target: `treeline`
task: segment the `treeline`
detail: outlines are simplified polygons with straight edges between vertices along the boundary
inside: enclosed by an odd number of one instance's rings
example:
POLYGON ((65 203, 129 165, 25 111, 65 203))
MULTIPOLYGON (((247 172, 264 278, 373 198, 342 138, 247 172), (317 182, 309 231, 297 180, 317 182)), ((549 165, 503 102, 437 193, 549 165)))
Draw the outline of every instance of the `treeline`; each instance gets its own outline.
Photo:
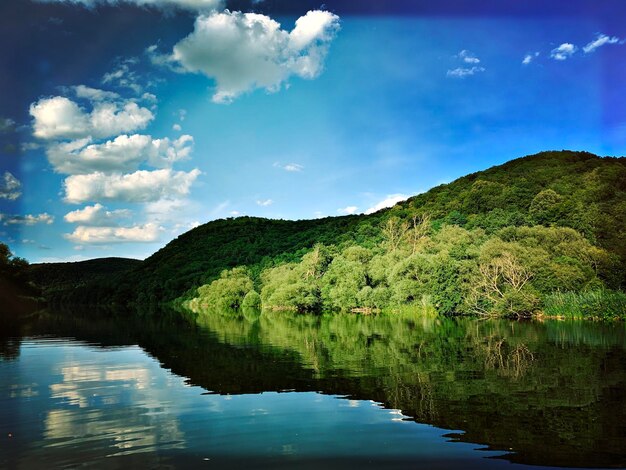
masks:
POLYGON ((221 273, 220 278, 199 288, 191 305, 238 308, 243 305, 256 305, 274 309, 292 309, 300 311, 383 309, 418 306, 442 313, 467 313, 497 315, 525 315, 545 311, 551 315, 578 317, 626 317, 626 296, 621 290, 625 281, 626 175, 625 158, 600 158, 587 153, 567 152, 545 152, 462 178, 448 185, 443 185, 369 218, 371 235, 364 240, 329 245, 319 244, 297 262, 279 264, 259 272, 241 267, 221 273))
MULTIPOLYGON (((115 283, 119 277, 142 264, 141 260, 123 258, 109 257, 76 262, 33 264, 26 267, 28 277, 31 282, 44 288, 43 295, 49 298, 53 298, 67 294, 71 295, 76 290, 80 291, 84 287, 98 285, 102 286, 115 283)), ((93 294, 91 287, 89 291, 93 294)))
MULTIPOLYGON (((157 304, 197 296, 197 289, 221 278, 223 270, 227 279, 241 277, 234 268, 243 267, 262 303, 269 305, 283 305, 281 297, 289 297, 283 288, 268 297, 270 277, 291 279, 286 285, 306 299, 306 309, 333 307, 393 305, 423 302, 440 311, 467 311, 478 288, 474 279, 480 279, 480 269, 509 271, 526 270, 531 277, 520 288, 516 281, 505 281, 507 274, 499 273, 497 285, 500 292, 474 305, 475 309, 504 312, 513 305, 523 306, 523 311, 534 310, 547 302, 549 293, 602 292, 588 297, 585 305, 598 305, 615 296, 606 290, 622 290, 626 284, 626 159, 595 156, 584 152, 561 151, 540 153, 466 176, 374 214, 298 221, 272 220, 250 217, 212 221, 185 233, 144 261, 116 274, 71 289, 65 288, 55 291, 54 297, 64 302, 133 305, 157 304), (307 262, 315 245, 332 270, 303 280, 313 293, 296 287, 299 265, 307 262), (597 248, 602 255, 600 264, 583 254, 544 244, 543 236, 586 248, 590 252, 597 248), (362 273, 350 289, 344 288, 339 274, 341 263, 362 273), (330 300, 331 293, 341 296, 348 289, 357 300, 330 300), (394 225, 403 234, 395 239, 388 232, 394 225), (402 286, 418 289, 403 297, 402 286), (416 221, 422 233, 416 246, 416 221), (540 233, 544 228, 546 235, 526 235, 525 230, 540 233), (321 284, 318 295, 312 279, 321 284), (548 262, 548 267, 540 266, 541 260, 548 262)), ((42 285, 46 286, 46 269, 52 280, 56 268, 43 265, 39 273, 42 285)), ((546 304, 562 311, 562 296, 546 304)), ((249 303, 258 303, 259 299, 251 294, 249 303)))
POLYGON ((28 262, 24 259, 14 256, 9 247, 5 243, 0 243, 0 327, 4 326, 6 322, 12 321, 25 314, 30 313, 39 307, 39 300, 40 292, 30 281, 27 270, 28 268, 28 262))
MULTIPOLYGON (((193 309, 255 307, 304 311, 351 311, 357 309, 385 310, 416 306, 442 314, 480 314, 510 316, 529 315, 541 311, 547 298, 557 292, 601 292, 605 298, 618 298, 621 294, 609 291, 619 286, 618 257, 595 245, 571 228, 538 226, 528 227, 509 227, 488 235, 484 229, 469 229, 447 224, 435 230, 429 216, 416 216, 408 222, 392 216, 381 227, 382 242, 373 248, 349 244, 341 247, 318 244, 297 263, 286 263, 261 271, 257 277, 243 266, 223 271, 220 278, 199 288, 196 296, 190 303, 193 309)), ((625 313, 611 306, 609 300, 609 309, 592 313, 599 316, 613 317, 625 313)))

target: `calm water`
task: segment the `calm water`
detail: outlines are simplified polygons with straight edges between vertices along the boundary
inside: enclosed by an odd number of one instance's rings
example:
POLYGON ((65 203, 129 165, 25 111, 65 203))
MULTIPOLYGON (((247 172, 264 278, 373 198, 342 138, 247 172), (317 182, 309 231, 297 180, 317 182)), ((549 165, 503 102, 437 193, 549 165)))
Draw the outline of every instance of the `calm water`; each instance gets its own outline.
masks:
POLYGON ((626 330, 623 324, 485 321, 462 319, 427 319, 408 316, 303 315, 249 312, 241 314, 210 313, 190 321, 165 313, 157 321, 136 317, 41 314, 27 324, 4 329, 0 337, 0 468, 45 468, 89 465, 100 468, 149 467, 332 468, 366 467, 411 468, 521 468, 525 466, 626 467, 626 330))

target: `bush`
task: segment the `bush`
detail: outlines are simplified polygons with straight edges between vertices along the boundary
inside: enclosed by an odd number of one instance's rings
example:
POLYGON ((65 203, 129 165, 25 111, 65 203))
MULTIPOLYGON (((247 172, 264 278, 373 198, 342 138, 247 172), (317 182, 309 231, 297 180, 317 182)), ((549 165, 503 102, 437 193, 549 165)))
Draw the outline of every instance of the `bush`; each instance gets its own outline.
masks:
POLYGON ((252 290, 247 293, 243 299, 242 304, 242 308, 246 308, 259 309, 261 306, 261 298, 259 294, 254 290, 252 290))

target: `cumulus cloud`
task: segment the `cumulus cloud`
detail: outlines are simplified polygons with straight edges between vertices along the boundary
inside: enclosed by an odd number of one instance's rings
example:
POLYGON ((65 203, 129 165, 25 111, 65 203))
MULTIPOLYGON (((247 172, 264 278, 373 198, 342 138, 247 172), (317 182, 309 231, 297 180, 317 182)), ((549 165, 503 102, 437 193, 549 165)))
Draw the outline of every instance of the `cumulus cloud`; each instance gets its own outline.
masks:
POLYGON ((178 72, 201 73, 215 80, 215 92, 212 98, 215 103, 227 103, 244 93, 259 88, 272 92, 277 91, 292 75, 311 80, 320 74, 328 47, 339 26, 339 17, 329 12, 316 10, 309 12, 297 20, 292 31, 283 30, 278 22, 267 16, 260 14, 224 11, 198 16, 193 32, 174 46, 172 53, 168 55, 159 55, 154 46, 147 49, 154 63, 168 65, 178 72))
POLYGON ((569 58, 576 52, 578 48, 574 45, 570 43, 564 43, 559 46, 551 51, 551 58, 559 61, 563 61, 569 58))
POLYGON ((523 59, 522 62, 523 65, 528 65, 534 61, 540 54, 539 52, 537 52, 530 54, 526 54, 523 59))
POLYGON ((371 214, 385 208, 391 207, 399 202, 404 200, 408 198, 408 195, 400 194, 394 194, 386 196, 387 197, 373 206, 369 208, 365 211, 365 214, 371 214))
POLYGON ((148 123, 154 119, 152 112, 146 108, 139 107, 135 102, 127 102, 122 105, 115 103, 105 103, 97 105, 91 113, 90 119, 93 129, 92 135, 99 137, 106 137, 145 128, 148 123))
POLYGON ((14 215, 0 214, 0 218, 4 225, 26 225, 30 226, 38 224, 52 224, 55 218, 47 213, 41 213, 43 214, 34 215, 30 214, 24 215, 14 215))
POLYGON ((348 206, 344 208, 337 209, 337 212, 340 214, 349 215, 354 214, 357 212, 358 208, 357 206, 348 206))
POLYGON ((47 151, 48 159, 57 172, 69 174, 84 174, 97 171, 104 172, 127 172, 137 169, 142 162, 146 162, 157 168, 165 168, 189 157, 193 146, 193 138, 189 135, 184 135, 174 141, 167 138, 155 139, 148 135, 127 135, 123 134, 112 140, 98 144, 90 144, 91 139, 83 139, 69 142, 50 145, 47 151))
POLYGON ((104 101, 100 102, 94 102, 92 111, 88 113, 75 102, 63 96, 48 97, 30 105, 30 113, 33 118, 33 136, 43 139, 72 139, 90 137, 96 137, 103 138, 144 128, 155 118, 150 110, 139 106, 133 101, 117 102, 104 101))
POLYGON ((101 5, 107 5, 128 4, 142 7, 161 8, 177 8, 195 11, 208 11, 222 7, 222 0, 36 0, 42 3, 63 3, 73 5, 80 5, 88 8, 92 8, 101 5))
POLYGON ((595 40, 591 41, 586 45, 583 48, 584 53, 588 54, 593 52, 600 47, 609 44, 615 44, 620 42, 620 39, 617 37, 610 37, 604 34, 598 34, 595 40))
POLYGON ((65 235, 65 238, 75 243, 84 244, 102 244, 132 242, 153 242, 158 240, 161 227, 152 223, 148 223, 144 225, 137 225, 130 227, 107 227, 79 226, 71 233, 65 235))
POLYGON ((21 193, 21 183, 11 172, 5 171, 3 175, 0 179, 0 199, 15 200, 20 197, 21 193))
POLYGON ((98 203, 92 206, 87 206, 81 209, 70 212, 64 216, 64 220, 70 223, 75 223, 92 226, 111 226, 116 224, 119 219, 131 217, 132 213, 130 210, 124 209, 109 211, 103 206, 98 203))
POLYGON ((265 207, 272 205, 274 201, 271 199, 267 199, 265 200, 258 200, 257 199, 256 204, 260 206, 265 207))
POLYGON ((192 184, 201 173, 197 168, 189 172, 180 171, 176 172, 170 169, 163 169, 152 171, 141 170, 128 174, 109 174, 98 172, 82 175, 73 175, 64 180, 65 198, 67 202, 74 203, 109 200, 114 201, 137 202, 152 202, 161 199, 174 198, 186 196, 189 192, 192 184))

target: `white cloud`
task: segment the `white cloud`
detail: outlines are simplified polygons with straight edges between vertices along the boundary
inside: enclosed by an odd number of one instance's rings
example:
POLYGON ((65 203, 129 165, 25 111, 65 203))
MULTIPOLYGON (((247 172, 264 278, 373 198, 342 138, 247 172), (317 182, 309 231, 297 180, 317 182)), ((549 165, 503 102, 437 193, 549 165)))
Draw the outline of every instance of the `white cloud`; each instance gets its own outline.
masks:
POLYGON ((160 199, 175 198, 185 196, 189 193, 191 186, 201 172, 197 169, 187 172, 181 171, 175 172, 170 169, 160 169, 162 170, 148 171, 143 170, 128 174, 107 174, 99 172, 83 175, 74 175, 66 178, 64 184, 66 201, 72 203, 78 203, 94 201, 110 200, 132 202, 152 202, 160 199))
POLYGON ((183 129, 182 128, 180 124, 177 123, 172 126, 172 130, 179 132, 183 129))
POLYGON ((41 148, 41 144, 34 142, 23 142, 20 147, 23 153, 24 152, 28 152, 33 150, 37 150, 41 148))
POLYGON ((280 168, 288 172, 299 172, 303 171, 304 167, 303 165, 295 163, 290 163, 284 164, 284 165, 278 162, 276 162, 272 165, 277 168, 280 168))
POLYGON ((95 106, 90 116, 90 119, 93 129, 92 135, 99 137, 106 137, 145 128, 148 123, 154 119, 152 112, 146 108, 139 107, 135 102, 126 102, 122 107, 115 103, 104 103, 95 106))
POLYGON ((34 119, 33 124, 34 136, 43 139, 72 139, 90 137, 107 137, 144 128, 154 117, 151 111, 146 108, 140 107, 134 102, 94 102, 92 112, 86 112, 75 102, 65 97, 56 96, 49 98, 44 98, 30 105, 30 114, 34 119))
POLYGON ((36 0, 43 3, 62 3, 74 5, 80 5, 88 8, 92 8, 101 5, 107 5, 128 4, 142 7, 161 8, 177 8, 195 11, 210 11, 222 7, 222 0, 36 0))
POLYGON ((11 172, 5 171, 3 175, 0 179, 0 199, 16 200, 21 194, 21 183, 11 172))
POLYGON ((564 43, 559 46, 551 51, 551 57, 556 60, 563 61, 569 58, 577 51, 577 47, 570 43, 564 43))
POLYGON ((464 62, 468 64, 476 64, 480 63, 480 59, 470 52, 466 50, 462 50, 459 54, 459 56, 463 61, 464 62))
POLYGON ((132 213, 130 210, 124 209, 109 211, 99 203, 92 206, 87 206, 81 209, 70 212, 64 216, 64 220, 70 223, 77 223, 92 226, 110 226, 115 224, 119 219, 131 217, 132 213))
POLYGON ((101 83, 116 87, 129 89, 137 95, 141 95, 142 99, 150 98, 151 93, 144 93, 144 88, 140 83, 140 75, 130 67, 137 63, 139 59, 131 57, 119 62, 114 69, 103 76, 101 83))
POLYGON ((170 233, 175 236, 179 235, 197 227, 201 225, 202 224, 198 221, 190 221, 192 222, 182 223, 178 223, 174 224, 170 230, 170 233))
POLYGON ((400 194, 394 194, 386 196, 387 197, 373 206, 369 208, 365 211, 365 214, 371 214, 385 208, 391 207, 399 202, 404 200, 408 198, 408 195, 400 194))
POLYGON ((168 64, 178 72, 201 73, 215 80, 216 86, 212 100, 217 103, 227 103, 244 93, 259 88, 272 92, 278 91, 291 76, 312 79, 320 74, 328 46, 339 26, 339 17, 327 11, 311 11, 297 20, 294 29, 290 32, 282 29, 280 24, 268 16, 252 13, 226 12, 198 16, 193 32, 174 46, 172 55, 159 55, 153 45, 146 51, 151 55, 153 62, 161 65, 168 64))
POLYGON ((127 135, 123 134, 112 140, 99 144, 90 144, 90 139, 86 139, 50 145, 47 151, 48 159, 57 172, 69 174, 84 174, 96 171, 105 172, 127 172, 137 169, 142 162, 146 162, 157 168, 169 167, 174 163, 188 158, 192 150, 193 144, 193 138, 186 134, 173 141, 167 138, 161 139, 155 139, 147 135, 127 135))
POLYGON ((348 206, 344 208, 337 209, 337 212, 341 214, 348 215, 354 214, 357 212, 358 208, 357 206, 348 206))
POLYGON ((43 214, 34 215, 30 214, 24 215, 16 215, 0 214, 0 220, 2 220, 5 225, 26 225, 31 226, 37 224, 52 224, 55 218, 47 213, 41 213, 43 214))
POLYGON ((74 92, 78 98, 87 99, 91 101, 96 101, 115 100, 121 97, 116 93, 93 88, 83 85, 79 85, 73 87, 74 92))
POLYGON ((459 52, 460 53, 454 57, 460 60, 466 65, 452 69, 447 70, 447 77, 463 78, 477 74, 485 71, 485 68, 477 65, 481 62, 479 58, 467 50, 463 50, 459 52))
POLYGON ((42 99, 30 105, 30 113, 34 120, 33 127, 35 136, 43 139, 60 138, 74 138, 83 137, 89 134, 90 128, 88 115, 74 102, 64 97, 57 96, 50 98, 42 99))
POLYGON ((102 244, 113 243, 136 242, 153 242, 158 240, 161 227, 152 223, 148 223, 144 225, 137 225, 130 227, 105 227, 79 226, 71 233, 65 235, 65 238, 75 243, 82 244, 102 244))
POLYGON ((286 164, 283 168, 285 168, 283 169, 289 172, 300 172, 302 171, 304 167, 302 165, 294 163, 288 163, 290 164, 286 164))
POLYGON ((150 216, 151 219, 156 218, 160 220, 164 217, 168 217, 174 214, 180 213, 182 211, 190 204, 190 201, 183 199, 164 199, 148 203, 145 207, 145 213, 150 216))
POLYGON ((206 205, 184 198, 182 199, 164 199, 146 204, 144 210, 147 218, 150 222, 157 223, 163 226, 167 229, 169 234, 175 236, 199 225, 199 220, 203 220, 207 216, 206 205))
POLYGON ((609 44, 615 44, 620 42, 620 39, 617 37, 610 37, 604 34, 598 34, 595 40, 591 41, 586 45, 583 48, 584 53, 588 54, 593 52, 600 47, 609 44))
POLYGON ((141 99, 145 101, 153 103, 157 103, 158 99, 157 96, 151 93, 146 92, 142 94, 141 99))
POLYGON ((258 200, 257 199, 256 204, 260 206, 265 207, 272 205, 274 201, 271 199, 267 199, 265 200, 258 200))
POLYGON ((526 54, 523 59, 522 62, 523 65, 528 65, 540 55, 539 51, 531 54, 526 54))
POLYGON ((447 71, 447 76, 452 77, 460 78, 464 78, 468 76, 472 76, 478 73, 484 72, 486 69, 480 66, 475 66, 471 67, 460 67, 453 69, 447 71))

